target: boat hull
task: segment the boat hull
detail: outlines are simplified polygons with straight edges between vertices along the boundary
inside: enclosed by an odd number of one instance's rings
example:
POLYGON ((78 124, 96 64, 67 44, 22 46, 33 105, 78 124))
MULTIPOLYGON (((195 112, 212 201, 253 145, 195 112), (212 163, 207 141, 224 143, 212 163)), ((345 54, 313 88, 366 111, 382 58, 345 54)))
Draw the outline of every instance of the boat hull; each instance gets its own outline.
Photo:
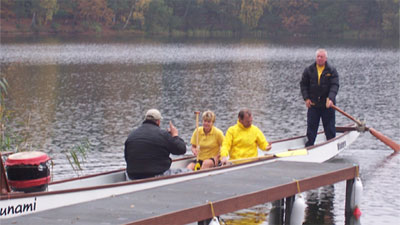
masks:
MULTIPOLYGON (((0 200, 0 218, 9 218, 24 215, 56 208, 119 195, 176 183, 207 176, 211 176, 225 172, 272 162, 279 160, 307 162, 323 162, 332 158, 341 152, 354 141, 358 137, 359 133, 353 129, 352 131, 340 132, 336 138, 326 141, 322 132, 318 135, 316 145, 308 148, 307 149, 308 154, 282 158, 271 157, 267 159, 261 157, 257 160, 240 164, 220 167, 183 174, 174 175, 166 177, 158 177, 131 181, 127 181, 124 169, 77 178, 49 183, 47 191, 35 193, 12 193, 2 194, 0 200)), ((303 148, 306 138, 303 136, 294 138, 271 142, 273 146, 270 153, 278 153, 303 148)), ((173 161, 172 168, 183 168, 195 158, 192 156, 179 159, 173 161)))

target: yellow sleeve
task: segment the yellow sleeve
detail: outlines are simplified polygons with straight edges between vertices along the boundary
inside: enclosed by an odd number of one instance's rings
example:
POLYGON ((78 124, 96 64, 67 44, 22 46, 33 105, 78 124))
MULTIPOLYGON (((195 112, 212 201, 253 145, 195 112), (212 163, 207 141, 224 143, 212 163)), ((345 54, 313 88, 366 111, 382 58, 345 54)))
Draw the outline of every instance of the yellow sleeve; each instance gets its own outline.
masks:
POLYGON ((221 153, 221 157, 225 157, 229 156, 229 152, 231 148, 232 144, 233 137, 232 133, 232 129, 230 127, 227 131, 222 143, 221 153))
POLYGON ((260 129, 256 129, 258 130, 257 133, 257 144, 260 149, 264 151, 266 151, 267 147, 269 144, 264 135, 260 129))

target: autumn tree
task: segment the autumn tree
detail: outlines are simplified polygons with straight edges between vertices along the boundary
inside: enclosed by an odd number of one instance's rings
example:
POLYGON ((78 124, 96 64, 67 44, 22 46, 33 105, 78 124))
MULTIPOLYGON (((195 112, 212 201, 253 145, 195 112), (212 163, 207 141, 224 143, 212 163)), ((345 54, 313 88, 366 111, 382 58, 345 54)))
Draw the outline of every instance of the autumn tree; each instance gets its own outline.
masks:
POLYGON ((72 21, 75 19, 77 8, 77 2, 73 0, 68 1, 62 0, 60 1, 58 1, 59 8, 55 15, 54 14, 54 19, 65 22, 72 21))
POLYGON ((145 25, 145 13, 148 11, 150 3, 153 1, 151 0, 136 0, 133 6, 132 17, 135 22, 140 29, 143 29, 145 25))
POLYGON ((317 7, 316 12, 311 17, 311 21, 312 27, 311 32, 315 34, 324 35, 336 35, 340 34, 349 30, 349 26, 346 23, 346 16, 345 18, 346 10, 346 4, 340 1, 322 1, 317 3, 317 7))
POLYGON ((40 0, 39 4, 40 8, 40 14, 41 12, 43 19, 44 17, 44 24, 46 24, 50 21, 52 21, 54 14, 58 11, 59 7, 57 0, 40 0))
POLYGON ((154 0, 150 2, 148 9, 145 13, 145 22, 146 30, 150 33, 164 33, 169 31, 170 19, 171 21, 172 13, 172 8, 168 7, 163 0, 154 0))
POLYGON ((399 26, 400 28, 399 21, 400 21, 399 14, 400 10, 399 9, 400 1, 398 0, 378 0, 378 4, 381 12, 382 17, 381 24, 381 28, 384 34, 390 36, 399 36, 399 26))
POLYGON ((280 18, 283 25, 289 32, 296 33, 305 33, 310 30, 312 26, 311 21, 311 15, 316 12, 317 5, 314 1, 310 0, 286 0, 284 1, 274 0, 270 2, 278 7, 279 13, 280 18))
POLYGON ((0 9, 0 16, 2 19, 15 18, 14 8, 16 4, 15 5, 15 1, 11 0, 1 0, 0 9))
POLYGON ((242 22, 250 28, 254 28, 257 27, 259 19, 263 15, 264 11, 264 8, 267 4, 268 0, 241 0, 241 5, 239 17, 242 22))
POLYGON ((75 0, 77 4, 77 11, 76 13, 77 17, 75 18, 85 21, 90 22, 94 22, 99 23, 105 25, 111 25, 114 14, 112 10, 107 6, 107 1, 105 0, 75 0))
POLYGON ((129 12, 130 6, 131 8, 130 0, 107 0, 107 5, 113 12, 112 24, 114 25, 119 22, 125 22, 127 19, 129 12))

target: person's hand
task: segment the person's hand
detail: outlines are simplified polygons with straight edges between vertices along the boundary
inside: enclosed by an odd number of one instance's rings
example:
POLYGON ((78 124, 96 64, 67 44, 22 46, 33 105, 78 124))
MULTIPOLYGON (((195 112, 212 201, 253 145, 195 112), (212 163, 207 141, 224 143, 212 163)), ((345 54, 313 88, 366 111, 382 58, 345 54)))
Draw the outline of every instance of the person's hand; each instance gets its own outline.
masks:
POLYGON ((170 120, 169 125, 168 132, 170 133, 172 137, 178 136, 178 132, 177 128, 173 125, 171 121, 170 120))
POLYGON ((305 102, 307 108, 310 108, 313 103, 312 103, 310 99, 306 99, 305 102))
POLYGON ((228 163, 228 157, 222 157, 221 160, 221 164, 223 165, 227 165, 228 163))
POLYGON ((330 108, 333 104, 333 102, 328 98, 327 97, 326 104, 326 108, 330 108))
POLYGON ((266 148, 266 152, 267 151, 271 150, 272 147, 270 143, 266 148))
POLYGON ((192 144, 192 149, 191 147, 192 153, 195 155, 193 156, 197 156, 198 152, 198 148, 193 145, 192 144))

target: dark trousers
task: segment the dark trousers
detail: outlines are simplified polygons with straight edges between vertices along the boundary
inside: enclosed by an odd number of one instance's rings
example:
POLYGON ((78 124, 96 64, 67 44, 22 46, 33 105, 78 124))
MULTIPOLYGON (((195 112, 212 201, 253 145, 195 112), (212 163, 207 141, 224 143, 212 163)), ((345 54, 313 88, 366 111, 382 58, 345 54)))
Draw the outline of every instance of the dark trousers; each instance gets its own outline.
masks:
POLYGON ((311 107, 308 109, 307 116, 307 136, 308 140, 306 144, 306 148, 308 146, 315 145, 314 144, 318 130, 320 118, 322 119, 324 130, 326 137, 327 140, 334 138, 336 136, 335 119, 335 110, 332 108, 328 108, 328 109, 324 107, 320 108, 315 107, 311 107))

